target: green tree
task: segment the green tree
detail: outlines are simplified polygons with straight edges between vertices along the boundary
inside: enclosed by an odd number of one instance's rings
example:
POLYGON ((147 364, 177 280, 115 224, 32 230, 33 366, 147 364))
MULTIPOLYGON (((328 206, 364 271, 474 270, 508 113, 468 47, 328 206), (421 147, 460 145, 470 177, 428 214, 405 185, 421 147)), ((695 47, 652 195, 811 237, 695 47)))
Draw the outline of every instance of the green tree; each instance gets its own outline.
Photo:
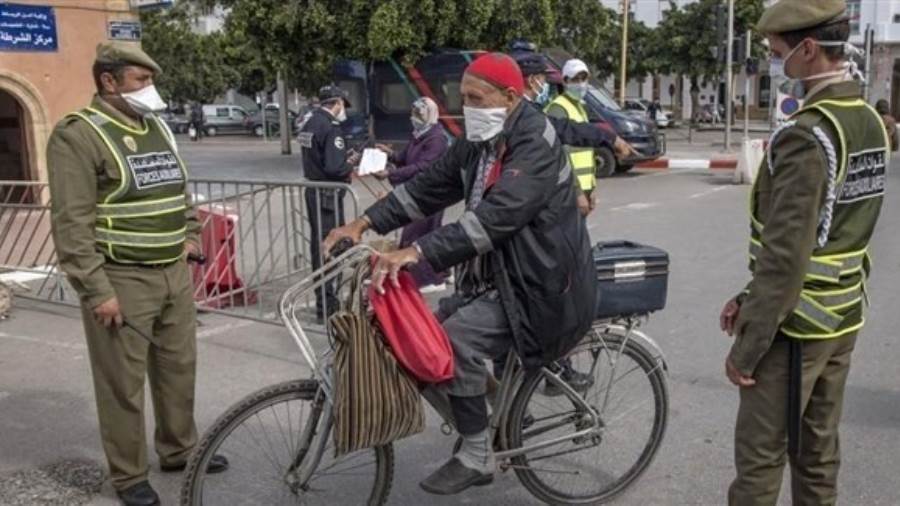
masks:
POLYGON ((143 37, 142 44, 144 49, 163 69, 163 73, 156 77, 155 81, 163 96, 170 102, 182 104, 188 101, 209 102, 229 88, 239 77, 238 72, 224 61, 224 51, 227 46, 224 36, 220 34, 202 36, 192 32, 189 12, 183 8, 174 8, 166 11, 151 11, 142 13, 143 37))
POLYGON ((504 50, 513 39, 526 39, 541 46, 558 46, 583 57, 595 66, 607 60, 603 36, 611 22, 608 12, 597 0, 310 0, 299 1, 268 0, 193 0, 192 5, 207 7, 218 5, 230 9, 225 29, 228 39, 240 48, 236 53, 254 61, 267 80, 281 69, 292 84, 306 92, 311 92, 331 78, 331 68, 337 59, 382 60, 391 57, 411 63, 430 50, 439 47, 504 50))
POLYGON ((616 31, 615 12, 603 7, 599 1, 591 0, 553 0, 553 10, 556 14, 556 36, 546 45, 554 45, 583 60, 603 78, 615 72, 612 56, 620 46, 611 42, 611 33, 616 31))
MULTIPOLYGON (((645 79, 657 73, 660 65, 659 60, 656 30, 650 28, 642 22, 633 18, 629 20, 626 68, 627 78, 643 83, 645 79)), ((616 88, 620 85, 622 31, 621 16, 610 10, 611 28, 604 36, 605 59, 602 65, 598 66, 598 76, 602 79, 609 77, 615 77, 616 88)))
MULTIPOLYGON (((692 110, 697 112, 700 84, 721 77, 726 67, 717 60, 716 49, 720 43, 716 20, 717 8, 725 8, 726 2, 722 0, 700 0, 680 8, 674 2, 670 2, 670 6, 657 29, 657 40, 659 41, 657 65, 658 71, 688 77, 691 85, 692 110)), ((752 27, 759 18, 764 8, 762 0, 735 0, 735 33, 736 37, 752 27)), ((761 55, 764 51, 758 34, 754 39, 754 55, 761 55)), ((735 62, 736 66, 743 62, 735 62)))

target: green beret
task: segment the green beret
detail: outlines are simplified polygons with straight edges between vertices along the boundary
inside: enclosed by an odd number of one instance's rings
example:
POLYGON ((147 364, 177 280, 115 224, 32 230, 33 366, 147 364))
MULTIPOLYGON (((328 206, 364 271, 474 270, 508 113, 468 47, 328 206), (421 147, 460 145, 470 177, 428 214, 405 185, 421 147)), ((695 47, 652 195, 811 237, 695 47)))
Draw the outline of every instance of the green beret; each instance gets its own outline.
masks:
POLYGON ((156 62, 137 45, 132 43, 117 41, 99 43, 96 50, 96 62, 108 64, 126 64, 140 66, 152 70, 155 74, 159 74, 163 71, 156 62))
POLYGON ((758 31, 764 34, 777 34, 811 28, 839 20, 845 15, 846 7, 846 0, 779 0, 766 9, 757 24, 758 31))

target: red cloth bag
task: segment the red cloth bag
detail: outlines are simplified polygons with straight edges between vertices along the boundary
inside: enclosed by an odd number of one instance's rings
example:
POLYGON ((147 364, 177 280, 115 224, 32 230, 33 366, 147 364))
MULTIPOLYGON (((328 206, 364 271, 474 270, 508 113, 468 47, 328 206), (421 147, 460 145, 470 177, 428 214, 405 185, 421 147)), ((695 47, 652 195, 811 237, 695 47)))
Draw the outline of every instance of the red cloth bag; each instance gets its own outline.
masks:
POLYGON ((454 366, 452 349, 448 336, 419 292, 416 282, 408 272, 403 271, 399 272, 399 289, 386 279, 384 284, 385 294, 380 294, 370 285, 368 295, 385 338, 398 362, 415 378, 424 383, 439 383, 452 379, 454 366))

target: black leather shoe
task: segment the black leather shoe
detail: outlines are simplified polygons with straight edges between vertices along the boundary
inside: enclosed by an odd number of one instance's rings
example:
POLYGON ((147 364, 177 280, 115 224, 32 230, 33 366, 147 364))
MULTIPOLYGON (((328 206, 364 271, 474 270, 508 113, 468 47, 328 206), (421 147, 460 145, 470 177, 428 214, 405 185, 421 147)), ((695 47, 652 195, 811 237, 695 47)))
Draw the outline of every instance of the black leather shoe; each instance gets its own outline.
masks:
POLYGON ((484 474, 476 470, 464 466, 458 459, 454 457, 427 478, 420 483, 420 487, 424 490, 429 493, 440 495, 450 495, 459 493, 472 486, 481 486, 490 484, 493 480, 493 474, 484 474))
POLYGON ((125 506, 156 506, 160 504, 160 500, 158 495, 150 485, 148 481, 144 481, 120 491, 116 491, 118 496, 125 506))
MULTIPOLYGON (((229 461, 222 455, 213 455, 210 460, 207 466, 207 474, 217 474, 226 471, 229 467, 229 461)), ((186 467, 186 463, 181 463, 183 464, 168 466, 160 466, 162 472, 178 472, 183 471, 186 467)))

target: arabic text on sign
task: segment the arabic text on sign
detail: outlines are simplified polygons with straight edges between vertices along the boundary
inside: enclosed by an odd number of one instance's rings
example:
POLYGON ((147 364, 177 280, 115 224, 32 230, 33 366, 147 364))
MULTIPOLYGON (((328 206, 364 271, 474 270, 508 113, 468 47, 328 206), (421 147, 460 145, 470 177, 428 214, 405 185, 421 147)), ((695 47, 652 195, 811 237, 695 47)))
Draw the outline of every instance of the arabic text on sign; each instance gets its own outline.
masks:
POLYGON ((8 3, 0 3, 0 51, 8 50, 15 51, 57 51, 58 45, 55 15, 52 7, 27 5, 8 3))

